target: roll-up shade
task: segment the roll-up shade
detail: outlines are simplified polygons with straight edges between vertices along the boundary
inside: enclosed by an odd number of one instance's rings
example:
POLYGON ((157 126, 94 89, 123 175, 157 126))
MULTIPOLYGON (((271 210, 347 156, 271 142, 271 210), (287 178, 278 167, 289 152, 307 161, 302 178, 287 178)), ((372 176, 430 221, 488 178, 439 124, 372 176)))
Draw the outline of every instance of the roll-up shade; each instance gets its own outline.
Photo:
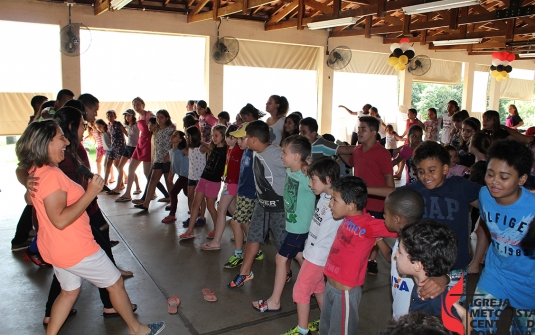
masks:
POLYGON ((414 76, 413 81, 416 82, 435 83, 439 84, 456 85, 460 85, 461 81, 462 63, 460 62, 442 61, 444 60, 431 59, 431 68, 425 75, 421 76, 414 76))
POLYGON ((475 71, 485 72, 489 72, 490 70, 490 65, 488 65, 476 64, 475 67, 475 71))
POLYGON ((366 74, 389 75, 397 75, 397 71, 391 66, 387 62, 390 54, 375 53, 355 51, 352 51, 352 57, 351 61, 348 66, 339 71, 344 72, 366 74))
MULTIPOLYGON (((500 99, 525 100, 531 100, 533 96, 533 92, 535 81, 533 80, 528 80, 512 78, 507 78, 501 82, 500 91, 500 99)), ((495 80, 493 77, 491 80, 495 80)))
POLYGON ((48 97, 49 99, 54 99, 56 93, 10 93, 0 92, 0 136, 15 135, 20 135, 25 129, 29 121, 29 117, 33 114, 33 109, 30 104, 31 99, 36 95, 42 95, 48 97))

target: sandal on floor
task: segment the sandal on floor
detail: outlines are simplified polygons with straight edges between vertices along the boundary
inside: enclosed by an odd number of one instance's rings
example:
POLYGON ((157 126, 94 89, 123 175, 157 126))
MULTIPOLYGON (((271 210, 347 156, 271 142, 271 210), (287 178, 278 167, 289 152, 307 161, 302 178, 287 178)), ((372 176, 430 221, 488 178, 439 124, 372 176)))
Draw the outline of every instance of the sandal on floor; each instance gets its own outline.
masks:
POLYGON ((120 197, 116 199, 115 202, 128 202, 132 201, 132 199, 128 197, 120 197))
POLYGON ((215 292, 212 292, 209 288, 206 288, 202 289, 202 291, 203 295, 205 300, 209 302, 213 302, 217 301, 217 297, 215 296, 215 292))
MULTIPOLYGON (((71 310, 68 315, 67 318, 67 319, 77 314, 77 310, 75 309, 71 309, 71 310)), ((44 323, 46 322, 43 322, 43 326, 47 327, 48 326, 48 322, 44 323)))
POLYGON ((172 223, 176 221, 177 220, 176 217, 167 216, 160 222, 165 223, 172 223))
POLYGON ((210 231, 207 235, 207 238, 210 239, 214 239, 215 235, 215 230, 210 231))
MULTIPOLYGON (((116 312, 110 313, 103 312, 102 316, 105 318, 113 318, 120 317, 119 313, 116 312)), ((135 312, 136 312, 137 308, 137 304, 132 304, 132 311, 135 312)))
POLYGON ((208 244, 210 243, 205 243, 201 245, 201 249, 207 251, 214 251, 221 250, 221 247, 213 247, 208 244))
POLYGON ((156 201, 158 202, 170 202, 170 198, 161 198, 156 201))
POLYGON ((176 297, 172 297, 167 300, 168 304, 168 313, 171 314, 177 314, 178 312, 178 307, 180 303, 180 299, 179 298, 175 296, 176 297))
POLYGON ((267 300, 258 300, 257 303, 258 303, 258 307, 255 307, 253 304, 252 307, 259 312, 280 312, 282 308, 280 307, 277 309, 272 310, 268 308, 268 305, 267 300))
POLYGON ((135 199, 131 201, 133 202, 131 203, 138 204, 143 204, 145 200, 143 199, 135 199))
POLYGON ((141 190, 137 190, 132 193, 135 195, 137 195, 142 193, 142 191, 141 190))
POLYGON ((193 239, 195 238, 194 234, 190 234, 184 233, 185 234, 181 234, 179 237, 180 240, 184 240, 193 239))

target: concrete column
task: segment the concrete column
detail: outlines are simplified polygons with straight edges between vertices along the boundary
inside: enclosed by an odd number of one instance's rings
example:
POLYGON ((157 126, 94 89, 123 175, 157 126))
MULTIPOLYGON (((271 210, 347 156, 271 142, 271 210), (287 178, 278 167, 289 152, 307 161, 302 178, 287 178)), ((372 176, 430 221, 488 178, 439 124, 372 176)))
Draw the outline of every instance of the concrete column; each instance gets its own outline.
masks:
POLYGON ((406 70, 404 71, 399 71, 399 93, 398 100, 400 106, 404 106, 408 108, 412 108, 412 91, 413 75, 406 70))
POLYGON ((331 133, 333 121, 332 111, 333 103, 332 97, 333 95, 333 84, 334 70, 330 68, 326 64, 325 48, 321 47, 317 49, 319 53, 318 61, 321 64, 318 64, 318 86, 318 115, 317 119, 319 127, 319 133, 331 133))
MULTIPOLYGON (((62 77, 62 88, 68 89, 72 91, 77 98, 81 93, 81 56, 74 57, 66 56, 60 52, 61 61, 62 77)), ((65 16, 59 20, 59 23, 60 29, 70 23, 68 21, 67 11, 65 16)))
POLYGON ((501 82, 498 82, 494 77, 490 76, 489 75, 490 80, 489 97, 489 109, 499 111, 500 92, 501 90, 501 82))
POLYGON ((216 117, 219 112, 223 110, 223 88, 224 66, 213 61, 210 53, 212 45, 215 41, 216 37, 211 35, 207 40, 206 53, 206 66, 205 77, 206 97, 208 105, 216 117))
POLYGON ((463 87, 462 102, 461 109, 464 109, 468 111, 472 111, 474 79, 475 63, 473 62, 464 62, 464 76, 463 87))

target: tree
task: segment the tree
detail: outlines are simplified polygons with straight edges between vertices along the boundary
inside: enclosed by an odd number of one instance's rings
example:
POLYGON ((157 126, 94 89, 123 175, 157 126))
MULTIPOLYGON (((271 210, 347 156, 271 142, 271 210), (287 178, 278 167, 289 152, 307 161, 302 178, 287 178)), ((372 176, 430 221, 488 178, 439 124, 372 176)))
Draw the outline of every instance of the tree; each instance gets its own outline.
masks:
POLYGON ((437 116, 440 117, 447 111, 447 105, 448 101, 453 100, 457 101, 461 106, 462 96, 462 85, 447 85, 437 84, 417 83, 413 83, 413 90, 412 94, 413 106, 417 109, 420 114, 420 119, 425 120, 427 119, 427 110, 434 107, 437 111, 437 116))

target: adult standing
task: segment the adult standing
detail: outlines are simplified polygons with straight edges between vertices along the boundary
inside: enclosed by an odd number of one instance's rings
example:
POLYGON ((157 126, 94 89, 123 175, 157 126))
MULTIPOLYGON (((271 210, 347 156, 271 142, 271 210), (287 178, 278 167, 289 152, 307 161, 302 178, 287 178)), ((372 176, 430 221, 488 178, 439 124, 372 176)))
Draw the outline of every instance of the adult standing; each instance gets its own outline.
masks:
POLYGON ((130 161, 127 186, 125 192, 119 198, 120 200, 125 201, 131 200, 131 189, 134 181, 136 168, 143 162, 143 170, 146 177, 149 178, 149 173, 151 166, 151 134, 148 128, 149 119, 155 115, 151 112, 145 110, 145 102, 139 97, 135 97, 132 102, 133 108, 139 115, 137 122, 137 127, 141 133, 139 137, 138 142, 130 161))
POLYGON ((285 123, 286 115, 289 109, 289 105, 288 101, 284 96, 272 95, 268 100, 266 104, 266 112, 270 114, 270 116, 266 122, 270 129, 270 142, 273 144, 280 145, 282 138, 282 134, 284 127, 285 123))
POLYGON ((199 116, 199 126, 201 133, 201 138, 202 142, 207 143, 207 144, 211 142, 211 129, 218 123, 218 119, 214 116, 204 100, 197 101, 197 112, 199 116))
MULTIPOLYGON (((87 190, 67 177, 57 166, 64 160, 66 148, 70 143, 57 123, 51 119, 42 122, 32 123, 25 131, 17 143, 16 150, 20 169, 34 173, 35 177, 40 179, 40 185, 34 193, 33 201, 40 226, 38 245, 45 260, 54 266, 54 271, 62 287, 61 293, 54 302, 46 334, 57 334, 69 314, 74 303, 79 295, 82 279, 87 279, 97 286, 108 290, 112 303, 127 324, 131 334, 159 334, 166 324, 162 322, 148 325, 141 324, 135 317, 120 273, 96 242, 92 234, 86 209, 93 201, 104 185, 104 180, 96 174, 88 183, 87 190)), ((79 123, 83 126, 83 120, 79 123)))
POLYGON ((351 144, 352 146, 357 144, 358 142, 358 128, 360 124, 360 117, 369 115, 372 105, 370 104, 366 104, 362 107, 362 111, 355 112, 342 105, 340 105, 337 107, 345 109, 348 113, 352 115, 357 116, 357 120, 355 124, 354 130, 352 134, 351 140, 351 144))

